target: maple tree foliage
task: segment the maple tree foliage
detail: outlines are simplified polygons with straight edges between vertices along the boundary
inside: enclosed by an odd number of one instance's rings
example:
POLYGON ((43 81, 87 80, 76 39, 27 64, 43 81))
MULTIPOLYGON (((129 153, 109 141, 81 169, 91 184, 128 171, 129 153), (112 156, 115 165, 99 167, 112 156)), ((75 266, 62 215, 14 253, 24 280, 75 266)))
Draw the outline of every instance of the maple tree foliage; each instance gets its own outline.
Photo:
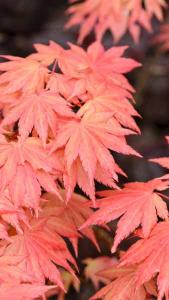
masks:
MULTIPOLYGON (((78 242, 80 238, 87 237, 99 249, 95 234, 91 228, 78 229, 93 215, 90 202, 84 197, 74 193, 77 184, 85 194, 96 204, 95 189, 95 180, 113 188, 118 188, 118 173, 125 175, 116 162, 111 151, 118 152, 123 154, 141 156, 127 144, 126 136, 141 133, 133 117, 140 117, 133 105, 133 98, 134 90, 124 75, 141 65, 134 60, 123 56, 127 46, 111 48, 107 50, 98 42, 90 45, 86 51, 79 47, 71 44, 67 50, 52 41, 47 45, 35 44, 36 52, 24 58, 4 55, 3 60, 0 64, 0 87, 1 93, 0 106, 2 115, 0 126, 0 242, 0 281, 0 298, 10 297, 15 291, 18 298, 34 299, 45 294, 47 298, 54 293, 63 300, 66 291, 73 285, 78 291, 79 287, 77 276, 78 269, 74 256, 78 254, 78 242), (70 241, 74 249, 73 256, 68 248, 65 239, 70 241), (45 285, 48 279, 50 285, 45 285)), ((101 265, 104 266, 111 261, 105 258, 101 265)), ((86 273, 89 278, 90 267, 86 273)), ((101 282, 108 282, 103 277, 101 282)))
MULTIPOLYGON (((0 124, 0 299, 12 299, 14 293, 18 300, 26 299, 31 300, 48 298, 53 295, 58 295, 58 300, 63 300, 72 285, 79 292, 78 267, 76 261, 79 239, 87 238, 100 250, 92 225, 100 225, 104 231, 108 228, 107 223, 119 218, 112 252, 115 252, 119 244, 132 233, 142 238, 133 247, 139 246, 137 259, 133 257, 132 248, 122 258, 122 265, 117 264, 117 259, 103 256, 84 260, 84 276, 92 282, 95 288, 99 288, 100 283, 107 285, 92 298, 94 299, 102 298, 106 300, 119 299, 135 299, 147 300, 148 295, 156 295, 153 278, 158 273, 159 300, 168 295, 166 276, 168 268, 164 270, 162 251, 167 251, 167 233, 165 229, 168 225, 168 211, 166 203, 167 197, 163 192, 169 188, 169 179, 168 175, 145 182, 128 183, 121 189, 118 182, 118 174, 127 176, 117 163, 114 152, 126 155, 142 156, 128 144, 127 139, 129 135, 141 134, 134 117, 141 117, 133 106, 135 91, 125 75, 141 65, 136 60, 124 57, 127 46, 113 47, 106 50, 99 41, 92 44, 85 50, 69 42, 67 50, 51 40, 48 45, 34 44, 35 52, 24 58, 5 55, 1 55, 0 72, 0 89, 1 93, 0 104, 1 113, 0 124), (155 254, 155 242, 164 243, 154 268, 150 256, 155 254), (112 189, 96 193, 96 181, 112 189), (139 273, 147 259, 149 273, 139 273), (158 234, 158 228, 163 228, 162 233, 158 234), (164 222, 157 224, 159 219, 164 222)), ((165 1, 146 0, 144 9, 140 1, 123 3, 125 9, 129 9, 127 23, 133 36, 137 40, 139 33, 138 23, 150 29, 152 15, 162 19, 162 9, 165 5, 165 1)), ((168 158, 152 159, 168 168, 168 158)), ((117 30, 116 40, 126 31, 126 24, 121 33, 117 30)), ((116 2, 116 13, 120 8, 120 2, 116 2)), ((108 30, 107 24, 102 31, 108 30)), ((110 7, 105 4, 105 11, 110 7)))
MULTIPOLYGON (((117 173, 124 173, 117 165, 109 151, 111 150, 125 154, 140 155, 126 143, 126 135, 140 133, 133 117, 138 115, 132 105, 134 91, 124 74, 141 65, 132 59, 122 57, 126 47, 115 47, 105 51, 102 45, 97 42, 91 45, 86 51, 76 45, 70 45, 70 49, 65 50, 52 41, 48 46, 39 44, 35 46, 37 52, 23 59, 5 56, 10 61, 2 63, 1 69, 3 72, 0 76, 2 94, 1 103, 3 114, 1 125, 2 132, 8 134, 17 123, 18 139, 22 145, 31 134, 41 140, 44 151, 54 152, 56 159, 56 165, 52 172, 58 173, 59 180, 63 182, 67 192, 67 200, 70 199, 76 184, 95 202, 95 193, 94 180, 114 188, 118 179, 117 173), (27 83, 27 77, 30 72, 32 77, 36 75, 36 81, 37 90, 29 83, 28 89, 24 90, 27 83), (40 71, 37 75, 37 64, 46 70, 44 77, 40 71), (16 78, 10 80, 12 74, 17 68, 21 69, 16 78), (47 67, 54 63, 52 71, 47 67), (59 72, 54 69, 58 63, 59 72), (95 146, 98 149, 95 156, 95 146), (30 59, 29 69, 27 63, 30 59)), ((37 175, 46 183, 45 176, 49 176, 40 170, 37 175)), ((50 186, 54 188, 50 176, 50 186)))
POLYGON ((167 8, 167 4, 165 0, 122 0, 83 0, 80 4, 78 0, 72 1, 70 0, 71 5, 67 12, 67 13, 71 15, 66 27, 69 28, 76 25, 80 25, 80 31, 78 41, 80 45, 93 28, 97 40, 102 40, 105 33, 109 30, 113 37, 115 42, 118 42, 128 30, 136 43, 140 39, 141 27, 150 32, 152 29, 151 22, 154 15, 159 21, 163 21, 163 8, 167 8))

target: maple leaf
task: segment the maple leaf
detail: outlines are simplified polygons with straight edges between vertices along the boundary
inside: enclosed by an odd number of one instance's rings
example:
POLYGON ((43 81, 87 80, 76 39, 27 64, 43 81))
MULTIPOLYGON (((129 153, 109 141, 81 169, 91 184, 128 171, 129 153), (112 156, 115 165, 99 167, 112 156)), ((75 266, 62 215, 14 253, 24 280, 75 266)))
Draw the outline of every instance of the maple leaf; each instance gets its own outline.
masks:
POLYGON ((163 19, 163 15, 162 8, 167 8, 168 6, 165 0, 145 0, 145 7, 150 15, 155 15, 157 19, 162 21, 163 19))
POLYGON ((93 299, 114 300, 130 300, 128 299, 137 300, 148 300, 147 296, 150 295, 156 296, 156 291, 155 284, 152 279, 150 281, 143 284, 136 290, 135 287, 135 278, 138 266, 135 266, 131 267, 124 267, 118 268, 112 267, 104 270, 98 273, 100 275, 111 283, 108 284, 99 291, 92 297, 90 299, 95 300, 93 299))
MULTIPOLYGON (((48 154, 42 147, 40 142, 38 138, 30 137, 28 138, 22 143, 20 139, 16 141, 7 141, 4 135, 0 135, 0 179, 1 177, 0 187, 2 191, 7 188, 8 188, 12 201, 16 207, 25 206, 33 209, 38 212, 40 198, 41 192, 41 186, 47 191, 54 193, 59 194, 57 186, 53 177, 52 176, 52 172, 55 166, 54 163, 53 158, 48 156, 48 154), (19 184, 24 181, 24 184, 19 184)), ((59 169, 59 161, 58 164, 55 156, 55 163, 59 169)))
POLYGON ((4 88, 5 93, 13 93, 19 91, 32 93, 33 92, 39 91, 44 88, 44 85, 47 80, 49 71, 47 68, 37 61, 35 60, 30 59, 29 56, 25 58, 18 57, 12 56, 7 56, 9 55, 4 56, 0 55, 10 61, 6 62, 0 63, 0 71, 4 72, 0 75, 0 85, 5 85, 4 88))
POLYGON ((164 180, 162 176, 162 178, 153 179, 145 183, 143 182, 138 182, 130 183, 126 184, 122 190, 116 191, 101 192, 100 194, 106 198, 97 201, 99 210, 94 213, 81 228, 85 228, 87 226, 97 224, 104 224, 121 217, 120 222, 119 220, 114 243, 112 248, 112 252, 115 252, 117 247, 121 241, 125 238, 137 228, 141 225, 144 238, 148 237, 152 229, 158 220, 158 216, 164 220, 168 220, 168 211, 166 203, 162 199, 163 195, 157 192, 169 189, 169 180, 164 180))
POLYGON ((81 102, 85 94, 86 97, 86 90, 84 84, 78 81, 76 80, 78 79, 70 78, 70 77, 63 74, 54 73, 50 75, 47 85, 47 89, 51 91, 52 92, 58 93, 64 97, 67 101, 78 106, 80 106, 80 102, 81 102))
POLYGON ((114 258, 107 257, 105 256, 101 256, 103 257, 92 258, 88 258, 84 260, 83 261, 84 264, 86 264, 86 266, 84 270, 84 273, 86 278, 91 280, 96 290, 99 288, 99 283, 101 282, 105 284, 107 284, 111 281, 103 276, 100 276, 99 272, 109 267, 113 267, 117 264, 117 260, 114 258), (98 275, 99 273, 99 277, 98 275))
POLYGON ((168 252, 169 250, 169 222, 160 222, 155 226, 150 235, 148 239, 142 239, 138 241, 126 252, 122 258, 121 266, 125 266, 128 265, 132 265, 139 262, 139 266, 136 275, 136 286, 140 286, 151 278, 158 274, 157 283, 159 292, 158 295, 158 300, 162 300, 165 295, 167 300, 169 296, 168 269, 169 270, 168 252))
MULTIPOLYGON (((25 257, 22 256, 18 254, 14 255, 10 255, 5 254, 7 243, 6 241, 4 242, 1 241, 0 256, 0 287, 4 284, 14 284, 14 281, 16 285, 21 283, 22 282, 28 282, 34 280, 34 277, 29 273, 23 273, 23 269, 18 267, 19 263, 21 265, 22 262, 25 257)), ((9 243, 13 242, 12 241, 11 238, 8 242, 9 243)))
POLYGON ((120 97, 120 95, 118 91, 118 96, 113 94, 112 91, 105 91, 105 87, 103 90, 101 89, 92 93, 90 98, 88 100, 80 109, 78 113, 78 115, 83 116, 84 114, 89 112, 94 114, 97 112, 112 112, 113 116, 111 119, 110 123, 113 123, 116 133, 123 136, 128 135, 136 133, 134 132, 140 133, 140 131, 133 117, 134 116, 140 117, 140 116, 128 100, 124 96, 120 97), (124 127, 131 128, 133 131, 124 128, 124 127))
POLYGON ((95 34, 97 40, 101 40, 107 31, 109 30, 113 36, 115 42, 118 42, 128 29, 135 42, 138 42, 140 36, 141 26, 150 32, 151 28, 151 21, 154 16, 161 21, 163 18, 163 8, 167 7, 166 1, 162 0, 143 0, 145 1, 137 0, 129 0, 125 1, 121 0, 116 1, 110 0, 85 0, 80 3, 75 3, 78 1, 69 1, 74 4, 68 9, 68 14, 71 15, 70 19, 66 25, 66 29, 76 25, 80 25, 80 31, 78 39, 78 43, 82 43, 89 33, 94 29, 95 34))
POLYGON ((49 45, 39 44, 34 44, 34 48, 36 49, 37 53, 32 53, 34 54, 29 55, 29 59, 30 58, 34 60, 40 61, 43 65, 47 66, 51 65, 54 61, 57 61, 63 50, 63 48, 58 44, 53 41, 49 41, 49 45))
POLYGON ((91 86, 90 81, 95 79, 101 83, 111 80, 111 85, 120 86, 122 81, 122 83, 127 82, 127 81, 122 74, 128 73, 137 67, 141 66, 141 64, 132 59, 122 57, 122 56, 127 48, 126 46, 117 47, 113 47, 106 51, 105 51, 103 46, 99 42, 95 42, 88 47, 87 51, 84 51, 82 48, 69 43, 70 49, 65 51, 63 55, 60 58, 58 62, 60 68, 63 73, 64 74, 73 78, 79 79, 81 85, 87 84, 91 86))
MULTIPOLYGON (((88 113, 83 116, 82 119, 69 121, 58 130, 58 135, 52 146, 51 152, 63 147, 65 154, 66 168, 71 182, 65 185, 68 189, 68 199, 77 183, 90 198, 94 201, 95 197, 94 179, 97 179, 97 164, 101 167, 103 173, 108 173, 113 179, 106 183, 109 185, 115 187, 113 180, 117 180, 116 170, 118 172, 116 165, 113 158, 108 149, 125 154, 130 155, 130 154, 139 156, 139 154, 127 145, 125 138, 122 136, 115 135, 114 129, 111 123, 109 123, 112 115, 111 113, 95 113, 95 115, 88 113), (86 177, 85 181, 82 183, 84 175, 86 177), (81 176, 81 181, 78 180, 81 176)), ((105 183, 100 177, 99 181, 105 183)))
POLYGON ((68 261, 76 266, 75 262, 68 250, 66 244, 62 238, 55 232, 53 232, 48 224, 48 218, 40 218, 37 220, 33 220, 30 223, 31 227, 29 228, 23 226, 23 234, 19 234, 11 236, 11 242, 6 243, 6 247, 3 256, 3 260, 7 256, 17 257, 20 256, 23 260, 17 264, 16 264, 15 268, 21 271, 21 276, 20 280, 25 282, 25 274, 32 276, 28 281, 34 284, 44 284, 46 278, 58 285, 58 286, 64 290, 64 287, 61 279, 59 270, 57 266, 61 266, 73 274, 74 273, 68 261))
MULTIPOLYGON (((121 74, 114 74, 109 76, 107 71, 104 75, 104 78, 99 78, 98 76, 99 72, 95 72, 94 76, 90 77, 83 74, 84 78, 70 78, 69 76, 61 74, 52 74, 49 79, 47 87, 50 90, 59 93, 72 104, 81 107, 78 113, 79 117, 88 112, 96 113, 94 112, 112 112, 116 120, 123 126, 128 127, 139 133, 140 131, 133 118, 133 116, 139 117, 139 115, 133 107, 128 98, 133 100, 132 95, 134 91, 125 77, 121 74)), ((127 48, 122 46, 123 50, 119 47, 116 52, 114 48, 114 54, 119 51, 119 55, 127 48)), ((133 132, 128 132, 124 130, 124 133, 130 134, 133 132)), ((122 133, 123 130, 124 129, 120 129, 122 133)))
MULTIPOLYGON (((22 233, 22 230, 20 225, 20 221, 25 222, 23 223, 28 224, 28 221, 26 216, 24 210, 20 208, 16 208, 12 202, 11 199, 9 192, 10 191, 5 190, 0 193, 0 212, 2 220, 6 222, 8 224, 12 225, 17 231, 18 232, 22 233)), ((7 232, 7 228, 6 230, 4 224, 1 224, 1 234, 0 238, 4 238, 8 240, 9 238, 7 232)))
POLYGON ((50 128, 54 137, 56 134, 59 121, 59 117, 65 118, 68 117, 73 117, 74 115, 67 103, 62 97, 55 93, 48 91, 43 91, 38 94, 32 94, 23 96, 17 101, 15 101, 8 106, 9 112, 4 118, 1 124, 2 127, 13 124, 18 120, 19 133, 22 139, 25 139, 31 132, 34 127, 39 136, 42 142, 45 147, 48 136, 49 130, 50 128))
POLYGON ((3 300, 16 300, 14 299, 21 300, 25 300, 23 299, 30 300, 37 299, 37 297, 44 296, 44 294, 54 287, 52 286, 47 286, 32 284, 12 284, 5 283, 7 284, 2 284, 0 287, 0 299, 3 300))
POLYGON ((93 212, 86 198, 78 194, 74 193, 68 203, 66 203, 66 194, 64 190, 60 191, 62 196, 63 200, 62 202, 56 195, 45 193, 43 197, 48 201, 44 203, 41 214, 40 215, 44 217, 50 217, 48 224, 54 230, 60 235, 69 238, 74 248, 76 255, 78 255, 78 239, 84 236, 93 242, 98 249, 99 247, 97 241, 93 232, 89 227, 79 232, 79 227, 91 216, 93 212))

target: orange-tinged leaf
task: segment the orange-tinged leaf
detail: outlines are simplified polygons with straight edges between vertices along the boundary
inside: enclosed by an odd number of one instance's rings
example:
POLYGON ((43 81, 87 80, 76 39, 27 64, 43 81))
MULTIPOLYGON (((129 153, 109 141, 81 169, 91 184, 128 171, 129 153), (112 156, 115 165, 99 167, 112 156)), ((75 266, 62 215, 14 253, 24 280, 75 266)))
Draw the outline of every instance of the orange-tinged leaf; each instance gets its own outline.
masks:
POLYGON ((59 196, 59 192, 54 178, 52 177, 52 173, 54 169, 55 165, 52 157, 49 157, 47 152, 43 149, 39 139, 32 137, 27 138, 23 143, 20 138, 16 141, 7 141, 6 137, 2 135, 0 137, 0 176, 1 180, 0 185, 2 191, 8 187, 9 193, 9 197, 11 197, 11 201, 15 204, 16 208, 21 207, 25 207, 32 208, 38 213, 40 197, 41 193, 41 186, 47 191, 55 193, 59 196), (23 180, 24 184, 20 184, 23 180))
MULTIPOLYGON (((80 281, 71 274, 68 272, 64 270, 61 273, 62 280, 64 284, 65 288, 67 292, 67 294, 72 286, 73 286, 73 287, 76 291, 78 294, 80 290, 80 281)), ((65 300, 65 296, 66 296, 63 290, 60 289, 57 293, 57 300, 65 300)))
POLYGON ((75 265, 75 262, 68 250, 66 244, 62 238, 48 226, 48 219, 41 218, 38 220, 33 220, 31 223, 31 228, 23 227, 23 233, 11 237, 11 241, 7 244, 3 256, 3 258, 10 256, 16 257, 19 256, 23 259, 16 264, 15 268, 22 271, 20 278, 21 281, 24 281, 24 276, 27 274, 31 276, 29 282, 32 283, 45 284, 45 278, 49 279, 63 289, 64 289, 63 283, 62 283, 59 270, 57 266, 61 266, 73 274, 74 274, 73 270, 69 264, 68 261, 75 265))
POLYGON ((34 284, 14 284, 10 283, 12 284, 5 283, 7 284, 1 284, 0 289, 0 299, 3 300, 13 300, 17 299, 18 300, 22 300, 26 299, 27 300, 31 300, 36 299, 41 296, 44 296, 46 292, 47 292, 53 288, 53 286, 49 286, 34 284))
POLYGON ((52 146, 52 152, 63 147, 65 154, 66 168, 69 176, 73 176, 75 178, 74 185, 68 184, 73 190, 76 183, 80 186, 87 195, 94 201, 94 179, 97 179, 97 167, 100 166, 103 172, 108 173, 112 177, 111 186, 113 186, 113 179, 117 181, 117 175, 116 173, 117 169, 113 158, 108 149, 128 155, 140 155, 127 144, 125 138, 115 134, 115 128, 112 129, 109 122, 111 118, 111 113, 95 113, 95 115, 88 113, 83 116, 81 120, 73 120, 69 121, 64 125, 61 128, 52 146), (86 175, 86 184, 78 182, 78 172, 80 172, 83 171, 86 175), (81 170, 75 169, 77 163, 81 170))
POLYGON ((102 270, 109 268, 107 267, 111 267, 113 268, 117 263, 117 259, 104 256, 103 256, 92 259, 91 257, 84 260, 83 261, 83 262, 86 266, 84 270, 84 273, 86 278, 91 280, 96 290, 99 288, 99 283, 101 282, 105 284, 107 284, 111 281, 105 277, 100 275, 100 271, 104 271, 102 270))
POLYGON ((59 117, 64 118, 70 117, 74 117, 74 115, 67 103, 63 98, 56 93, 48 91, 43 91, 42 93, 36 94, 25 95, 18 99, 18 101, 11 102, 11 105, 8 106, 9 112, 4 118, 1 124, 2 127, 13 124, 18 121, 19 132, 22 139, 27 138, 34 128, 38 134, 44 146, 46 145, 47 140, 49 133, 49 129, 51 129, 53 135, 55 136, 57 131, 59 121, 59 117))
POLYGON ((132 265, 136 263, 140 263, 138 269, 136 273, 136 282, 137 286, 139 286, 146 282, 153 277, 158 274, 157 283, 159 292, 158 295, 158 300, 162 300, 165 295, 168 300, 169 288, 168 277, 169 263, 168 259, 169 243, 169 222, 161 222, 155 226, 150 235, 147 239, 142 239, 136 242, 125 254, 122 258, 121 266, 125 266, 128 265, 132 265))
POLYGON ((147 31, 151 31, 151 22, 154 15, 160 22, 163 18, 163 8, 166 8, 167 4, 165 0, 125 0, 127 1, 120 0, 116 1, 110 0, 84 0, 79 3, 75 3, 79 1, 70 1, 70 3, 73 3, 68 10, 68 14, 71 14, 70 19, 66 25, 66 29, 76 25, 80 25, 80 31, 78 41, 80 45, 93 29, 97 40, 102 40, 102 39, 107 31, 110 31, 113 37, 115 42, 118 42, 127 31, 129 30, 130 33, 135 42, 139 42, 138 41, 140 37, 141 27, 145 28, 147 31))
POLYGON ((132 59, 121 57, 126 49, 126 46, 122 47, 113 47, 106 51, 103 46, 99 42, 95 42, 89 46, 86 52, 80 47, 70 44, 70 49, 65 51, 64 55, 59 59, 59 66, 62 72, 66 75, 70 77, 75 78, 79 80, 85 80, 86 87, 90 85, 90 81, 92 82, 95 80, 101 84, 104 82, 107 82, 111 80, 111 85, 121 86, 121 83, 125 83, 128 88, 129 86, 126 79, 123 74, 127 73, 131 71, 137 67, 141 66, 141 64, 132 59))
MULTIPOLYGON (((85 228, 87 226, 97 224, 104 224, 121 217, 118 223, 114 243, 112 248, 112 252, 115 252, 117 247, 121 241, 132 233, 137 228, 141 225, 144 238, 148 237, 152 229, 158 221, 158 216, 164 220, 168 220, 168 211, 166 203, 162 199, 163 194, 158 195, 158 191, 165 190, 169 188, 169 181, 162 178, 158 178, 149 181, 145 183, 143 182, 137 182, 126 184, 122 190, 105 192, 105 198, 97 201, 99 209, 93 214, 81 228, 85 228)), ((101 192, 100 195, 104 196, 104 192, 101 192)))
MULTIPOLYGON (((126 175, 115 162, 112 151, 128 155, 141 156, 129 146, 126 139, 127 135, 141 133, 134 119, 140 116, 133 107, 134 100, 133 95, 135 91, 126 78, 125 74, 140 66, 134 59, 122 57, 127 47, 113 47, 106 51, 99 41, 92 44, 85 50, 70 43, 68 51, 52 41, 48 45, 38 44, 34 45, 37 52, 25 58, 9 56, 1 56, 9 61, 0 64, 0 90, 1 94, 0 107, 1 111, 0 124, 0 240, 0 298, 12 299, 13 295, 20 300, 42 298, 58 295, 58 299, 63 300, 65 291, 73 285, 78 292, 80 284, 75 274, 78 268, 75 260, 67 248, 71 243, 77 257, 78 251, 78 242, 80 238, 86 237, 100 250, 92 228, 87 227, 82 229, 83 225, 90 221, 99 211, 94 213, 89 200, 73 192, 77 186, 95 203, 95 181, 113 188, 117 189, 118 174, 126 175), (57 284, 53 288, 44 284, 57 284)), ((126 189, 136 198, 122 202, 118 197, 119 205, 116 211, 121 220, 119 226, 119 235, 116 239, 116 245, 133 230, 140 225, 146 238, 159 217, 167 221, 168 212, 160 192, 168 187, 169 177, 165 177, 146 183, 126 185, 122 192, 106 192, 106 198, 114 197, 110 194, 122 195, 126 189), (130 219, 130 206, 139 214, 134 226, 130 219), (143 208, 155 217, 147 219, 145 215, 141 218, 139 212, 143 212, 143 208), (143 200, 140 194, 140 188, 148 201, 143 200), (140 200, 139 210, 135 200, 140 200), (120 227, 121 222, 125 224, 124 228, 120 227)), ((105 257, 86 260, 87 266, 85 270, 86 276, 91 279, 96 287, 101 282, 106 284, 115 279, 100 273, 102 269, 115 264, 114 259, 105 257)), ((159 18, 162 4, 152 8, 147 6, 145 10, 159 18)), ((145 15, 140 18, 134 15, 132 25, 136 22, 145 22, 145 27, 149 30, 149 23, 145 15)), ((138 296, 142 300, 147 290, 144 286, 138 296)), ((124 294, 128 292, 134 297, 132 284, 131 289, 124 289, 124 294)), ((104 208, 108 209, 109 201, 105 200, 104 207, 100 207, 100 211, 104 208)), ((119 0, 114 2, 117 13, 119 0)), ((90 19, 91 27, 95 21, 95 17, 90 19)), ((123 5, 130 8, 131 1, 123 5)), ((109 219, 112 208, 106 214, 109 219)), ((133 27, 133 31, 136 38, 137 30, 133 27)), ((103 228, 108 228, 105 224, 103 215, 103 228)), ((104 201, 98 200, 99 205, 104 201)))
POLYGON ((45 217, 45 216, 50 217, 48 224, 55 231, 59 234, 68 238, 69 238, 74 248, 76 255, 78 255, 78 239, 84 236, 93 242, 97 248, 99 248, 95 236, 93 232, 89 227, 79 232, 79 227, 91 216, 93 212, 91 208, 89 203, 86 198, 78 194, 74 193, 68 203, 66 203, 66 195, 65 191, 61 191, 62 196, 63 200, 62 202, 57 196, 48 193, 44 194, 44 199, 49 200, 43 204, 41 215, 45 217))
POLYGON ((115 300, 131 300, 129 299, 136 300, 148 300, 147 295, 152 296, 150 295, 156 296, 156 291, 155 284, 152 280, 143 284, 136 290, 135 286, 136 284, 136 274, 138 266, 134 267, 126 267, 118 268, 112 267, 102 271, 99 274, 104 278, 112 282, 109 283, 109 284, 104 287, 91 298, 92 299, 115 300))
POLYGON ((63 50, 63 48, 58 44, 53 41, 49 41, 49 45, 39 44, 34 44, 34 48, 36 49, 37 53, 33 53, 28 57, 37 61, 40 61, 43 65, 48 66, 52 64, 55 60, 57 61, 63 50))
POLYGON ((5 93, 13 93, 17 91, 28 92, 32 93, 33 92, 39 91, 44 88, 45 83, 47 80, 49 72, 49 70, 44 66, 40 63, 34 60, 31 60, 28 56, 27 58, 23 58, 12 56, 2 56, 10 60, 8 62, 4 62, 0 64, 0 71, 4 72, 0 75, 0 85, 5 84, 5 93))

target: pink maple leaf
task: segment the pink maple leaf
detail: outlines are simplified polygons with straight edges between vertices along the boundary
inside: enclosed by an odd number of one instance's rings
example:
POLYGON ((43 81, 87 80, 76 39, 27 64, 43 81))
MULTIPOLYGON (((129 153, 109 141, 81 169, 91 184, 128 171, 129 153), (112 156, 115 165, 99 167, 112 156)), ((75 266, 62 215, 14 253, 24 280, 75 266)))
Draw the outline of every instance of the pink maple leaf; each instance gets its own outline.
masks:
POLYGON ((79 227, 91 216, 93 212, 91 208, 89 203, 86 198, 80 195, 73 193, 68 203, 66 203, 66 195, 65 191, 60 191, 64 201, 60 201, 60 199, 55 195, 48 193, 44 194, 44 199, 47 199, 48 201, 44 203, 41 215, 45 217, 50 217, 48 224, 54 230, 59 234, 66 237, 70 239, 70 240, 73 245, 76 255, 78 255, 78 240, 84 236, 93 242, 97 248, 99 248, 94 233, 90 228, 86 228, 80 232, 79 227))
POLYGON ((117 247, 119 243, 137 228, 141 225, 143 234, 144 237, 148 237, 152 229, 158 221, 157 216, 158 216, 164 220, 168 220, 168 211, 166 203, 162 200, 163 195, 158 193, 169 188, 169 180, 163 180, 163 176, 162 178, 153 179, 145 183, 141 182, 137 182, 126 184, 122 190, 116 191, 104 191, 99 194, 106 197, 97 201, 98 205, 101 208, 93 214, 89 219, 81 228, 84 228, 89 225, 100 224, 104 224, 121 217, 120 222, 119 220, 114 243, 112 248, 112 252, 115 252, 117 247))
POLYGON ((114 129, 112 125, 109 121, 111 117, 111 113, 95 113, 95 115, 89 113, 84 115, 82 119, 69 121, 64 125, 61 128, 52 146, 52 152, 63 147, 65 154, 66 169, 70 180, 66 185, 68 192, 67 197, 70 198, 76 184, 77 183, 88 196, 95 202, 95 194, 94 179, 95 179, 103 183, 107 182, 107 185, 115 187, 115 184, 113 180, 117 180, 117 176, 116 172, 119 172, 114 160, 108 149, 128 155, 130 154, 140 156, 137 152, 127 145, 125 138, 114 134, 114 129), (101 179, 99 166, 103 171, 104 169, 104 180, 101 179), (106 174, 110 174, 109 175, 106 180, 106 174))
POLYGON ((6 243, 6 247, 3 254, 3 259, 10 256, 16 258, 19 256, 23 259, 15 265, 15 271, 16 275, 12 275, 18 277, 17 272, 21 271, 19 277, 20 281, 25 281, 25 276, 29 276, 29 282, 35 284, 45 284, 45 278, 49 279, 63 289, 64 289, 63 283, 62 283, 59 270, 57 266, 61 266, 73 274, 74 274, 73 270, 69 264, 68 261, 76 266, 75 262, 68 250, 66 244, 62 238, 48 226, 48 218, 39 218, 39 220, 34 220, 30 223, 31 227, 23 226, 23 233, 21 234, 13 235, 10 242, 6 243))
POLYGON ((11 102, 8 106, 8 114, 4 118, 1 124, 2 127, 13 124, 18 121, 19 133, 22 139, 24 139, 30 135, 34 127, 45 147, 47 140, 49 132, 49 128, 51 130, 53 135, 56 136, 59 120, 59 118, 73 117, 74 115, 69 106, 67 102, 58 94, 53 92, 47 91, 43 91, 38 94, 30 94, 22 96, 16 101, 11 102))
POLYGON ((169 290, 168 276, 169 262, 168 258, 169 244, 169 222, 167 221, 165 222, 161 222, 156 225, 147 239, 142 239, 138 241, 132 246, 129 249, 124 255, 121 262, 121 266, 134 265, 132 264, 138 263, 139 265, 138 269, 136 273, 136 282, 135 286, 136 288, 140 286, 147 281, 153 277, 157 275, 158 295, 158 300, 162 300, 165 295, 168 300, 169 290))
POLYGON ((111 0, 85 0, 80 3, 75 3, 78 1, 69 1, 74 4, 68 9, 68 14, 71 14, 70 19, 67 24, 65 28, 69 28, 76 25, 80 25, 80 31, 78 39, 78 43, 82 43, 86 37, 94 29, 95 34, 97 40, 101 40, 107 31, 109 30, 113 36, 115 42, 118 42, 122 37, 128 30, 132 36, 135 42, 138 42, 140 35, 141 30, 140 26, 144 28, 149 31, 151 31, 151 21, 154 15, 160 22, 163 18, 163 8, 166 8, 167 5, 165 0, 125 0, 127 1, 119 0, 115 1, 111 0))
POLYGON ((8 93, 12 93, 17 91, 28 92, 32 93, 30 92, 40 91, 44 86, 45 82, 46 82, 48 77, 49 71, 47 68, 37 61, 32 59, 32 61, 29 57, 25 58, 10 56, 7 55, 2 57, 10 60, 8 62, 4 62, 0 64, 0 71, 4 72, 0 75, 0 85, 4 85, 5 83, 5 92, 8 93))
MULTIPOLYGON (((58 189, 54 179, 52 175, 52 171, 54 170, 54 162, 52 158, 48 156, 47 152, 43 149, 39 140, 39 139, 32 137, 27 138, 23 143, 19 138, 18 141, 7 141, 6 137, 2 135, 0 137, 0 174, 1 182, 0 184, 1 190, 8 188, 11 198, 16 207, 20 207, 23 206, 31 208, 38 212, 40 198, 41 192, 41 186, 47 191, 55 193, 59 195, 58 189), (24 184, 20 184, 23 180, 24 184)), ((55 159, 55 165, 58 162, 55 159)))
POLYGON ((155 281, 151 280, 143 284, 136 290, 135 287, 136 275, 138 267, 136 266, 132 266, 134 267, 120 267, 122 268, 114 267, 108 268, 98 273, 101 276, 111 283, 108 284, 99 291, 92 297, 90 299, 92 300, 97 299, 110 300, 108 299, 115 300, 119 299, 128 300, 130 299, 135 300, 147 300, 149 295, 150 296, 156 296, 157 294, 155 285, 155 281))

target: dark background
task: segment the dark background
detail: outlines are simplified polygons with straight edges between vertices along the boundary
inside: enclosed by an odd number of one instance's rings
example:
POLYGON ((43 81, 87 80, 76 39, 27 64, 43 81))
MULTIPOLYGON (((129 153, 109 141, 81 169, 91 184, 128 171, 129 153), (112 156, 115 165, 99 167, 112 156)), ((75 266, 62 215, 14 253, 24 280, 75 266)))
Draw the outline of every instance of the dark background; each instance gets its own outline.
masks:
MULTIPOLYGON (((140 61, 143 65, 143 67, 129 75, 130 82, 134 85, 136 92, 137 108, 143 119, 137 120, 142 132, 141 136, 135 136, 130 138, 130 144, 144 156, 144 159, 130 158, 118 155, 117 159, 125 171, 128 175, 128 181, 147 180, 165 173, 165 170, 152 163, 148 163, 147 159, 152 157, 165 156, 169 156, 169 149, 164 140, 164 136, 169 134, 169 58, 168 54, 161 54, 156 46, 152 46, 151 39, 152 35, 143 32, 139 45, 134 45, 130 37, 127 34, 119 44, 129 44, 130 48, 127 55, 140 61)), ((50 40, 54 40, 64 46, 66 46, 67 41, 76 42, 77 30, 64 31, 63 27, 66 21, 65 10, 68 5, 66 0, 0 0, 0 54, 8 54, 24 56, 33 51, 32 43, 46 43, 50 40)), ((92 292, 91 284, 83 282, 81 292, 78 296, 72 292, 66 299, 72 299, 87 300, 92 292)), ((89 256, 96 256, 97 254, 91 244, 86 241, 81 246, 80 259, 89 256)), ((101 243, 103 254, 107 254, 109 243, 102 232, 98 232, 101 243)), ((112 42, 111 36, 107 33, 104 43, 106 47, 111 46, 112 42)), ((153 24, 154 31, 158 33, 159 25, 154 19, 153 24)), ((92 34, 85 42, 85 47, 94 40, 92 34)), ((124 178, 120 178, 122 183, 124 178)), ((167 12, 165 18, 167 21, 167 12)))

